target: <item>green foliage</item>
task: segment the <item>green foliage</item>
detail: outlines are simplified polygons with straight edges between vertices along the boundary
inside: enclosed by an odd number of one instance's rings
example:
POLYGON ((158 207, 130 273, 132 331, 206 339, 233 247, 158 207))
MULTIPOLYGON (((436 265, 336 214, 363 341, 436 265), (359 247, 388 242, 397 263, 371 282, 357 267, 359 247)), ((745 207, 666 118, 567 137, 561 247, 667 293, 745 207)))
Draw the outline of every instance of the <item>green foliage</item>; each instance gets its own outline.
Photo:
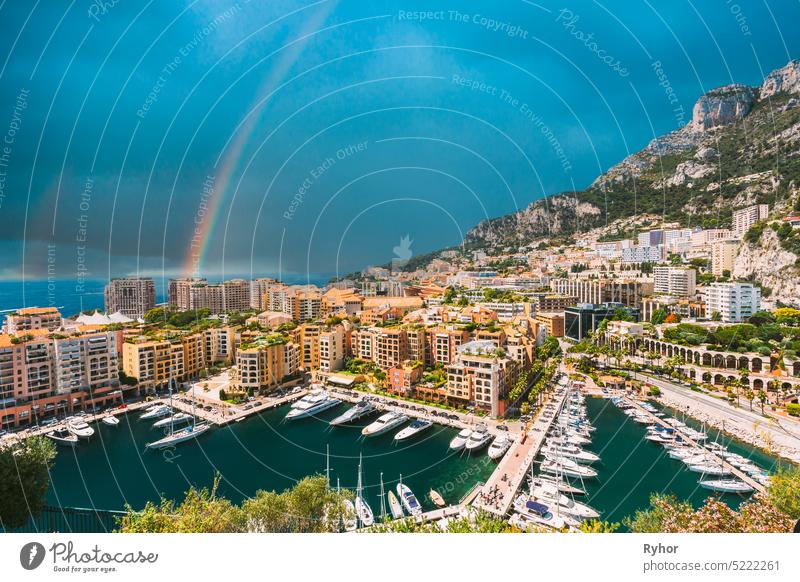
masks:
POLYGON ((306 533, 339 531, 344 511, 343 501, 350 494, 345 491, 340 493, 328 488, 326 478, 322 476, 305 477, 293 487, 280 493, 259 491, 239 507, 215 493, 220 479, 216 477, 212 490, 191 487, 180 504, 163 498, 159 503, 149 502, 140 512, 128 507, 127 514, 119 521, 119 531, 126 533, 224 533, 247 532, 279 532, 306 533))
POLYGON ((790 403, 789 402, 786 406, 787 413, 792 416, 800 416, 800 404, 790 403))
POLYGON ((767 491, 770 500, 779 510, 785 513, 793 519, 800 519, 800 467, 796 466, 782 469, 772 476, 767 491))
POLYGON ((496 517, 484 511, 479 511, 472 515, 449 520, 446 526, 442 529, 436 522, 423 521, 419 523, 412 519, 397 520, 375 526, 369 532, 388 533, 521 533, 519 529, 509 524, 507 520, 496 517))
POLYGON ((0 448, 0 523, 7 529, 13 529, 25 525, 29 518, 38 516, 44 505, 50 482, 50 472, 56 453, 54 442, 43 436, 33 436, 17 444, 0 448))
POLYGON ((180 311, 176 311, 163 307, 156 307, 145 313, 144 319, 146 323, 153 324, 161 324, 180 329, 187 329, 198 325, 207 320, 211 313, 208 308, 203 308, 195 310, 180 311))

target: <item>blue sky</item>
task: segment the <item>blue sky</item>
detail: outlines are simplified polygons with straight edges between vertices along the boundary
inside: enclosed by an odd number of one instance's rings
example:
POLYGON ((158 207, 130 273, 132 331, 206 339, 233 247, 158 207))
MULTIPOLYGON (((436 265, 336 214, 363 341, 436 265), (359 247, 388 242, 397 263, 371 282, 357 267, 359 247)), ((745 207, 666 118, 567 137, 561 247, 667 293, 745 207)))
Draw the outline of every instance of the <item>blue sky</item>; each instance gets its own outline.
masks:
POLYGON ((508 213, 548 194, 587 186, 597 175, 653 138, 688 121, 693 103, 706 90, 733 82, 759 84, 764 74, 800 55, 800 37, 789 23, 800 21, 797 2, 627 1, 583 2, 475 1, 279 1, 113 2, 8 0, 0 5, 0 132, 11 139, 0 179, 0 278, 56 276, 68 278, 84 267, 95 278, 138 272, 166 276, 192 270, 208 276, 273 273, 343 273, 392 259, 392 249, 408 234, 413 254, 455 244, 481 219, 508 213), (191 247, 195 234, 207 242, 191 247))

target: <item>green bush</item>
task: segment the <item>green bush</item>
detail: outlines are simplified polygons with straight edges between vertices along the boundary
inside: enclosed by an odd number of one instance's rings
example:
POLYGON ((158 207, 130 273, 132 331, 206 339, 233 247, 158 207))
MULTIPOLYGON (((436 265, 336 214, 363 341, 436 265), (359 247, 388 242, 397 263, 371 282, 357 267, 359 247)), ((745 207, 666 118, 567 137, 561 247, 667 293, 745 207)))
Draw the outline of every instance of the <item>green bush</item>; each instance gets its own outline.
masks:
POLYGON ((800 404, 789 403, 786 407, 788 414, 792 416, 800 416, 800 404))

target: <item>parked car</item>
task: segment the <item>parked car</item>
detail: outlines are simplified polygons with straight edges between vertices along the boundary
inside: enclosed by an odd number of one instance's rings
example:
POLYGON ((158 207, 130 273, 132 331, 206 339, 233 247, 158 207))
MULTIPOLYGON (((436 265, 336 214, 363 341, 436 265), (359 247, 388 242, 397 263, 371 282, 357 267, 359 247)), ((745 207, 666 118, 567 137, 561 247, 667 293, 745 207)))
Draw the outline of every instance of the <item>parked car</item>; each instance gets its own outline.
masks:
POLYGON ((256 401, 253 405, 254 407, 258 407, 262 405, 264 403, 260 401, 256 401))

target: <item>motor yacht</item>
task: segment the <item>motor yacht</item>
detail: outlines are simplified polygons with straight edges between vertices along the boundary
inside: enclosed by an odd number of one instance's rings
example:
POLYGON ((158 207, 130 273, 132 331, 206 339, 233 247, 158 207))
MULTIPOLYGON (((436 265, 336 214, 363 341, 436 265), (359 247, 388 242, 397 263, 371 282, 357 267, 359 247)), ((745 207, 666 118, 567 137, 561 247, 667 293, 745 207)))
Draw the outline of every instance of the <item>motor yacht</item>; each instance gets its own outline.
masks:
POLYGON ((72 433, 65 428, 60 428, 46 434, 47 437, 54 441, 57 445, 75 447, 79 442, 78 436, 72 433))
POLYGON ((104 416, 101 420, 102 423, 108 426, 116 426, 120 423, 120 419, 116 416, 112 415, 106 415, 108 416, 104 416))
POLYGON ((86 421, 81 418, 74 418, 67 421, 66 430, 79 438, 89 439, 94 434, 94 429, 88 425, 86 421))
POLYGON ((542 526, 559 530, 572 527, 573 528, 580 525, 580 520, 568 515, 556 515, 548 505, 531 499, 525 495, 521 495, 514 501, 514 508, 517 513, 514 525, 521 526, 521 529, 526 529, 530 526, 538 527, 542 526))
POLYGON ((541 470, 547 473, 585 479, 597 477, 597 471, 589 467, 574 462, 567 459, 561 459, 557 460, 551 459, 547 459, 541 463, 541 470))
POLYGON ((433 423, 431 421, 420 419, 416 419, 407 427, 399 431, 394 437, 394 441, 401 442, 410 439, 423 432, 433 427, 433 423))
POLYGON ((582 464, 590 464, 599 461, 600 457, 597 455, 573 445, 559 445, 553 444, 545 447, 544 452, 546 457, 550 456, 556 458, 562 456, 576 461, 582 464))
POLYGON ((487 445, 491 440, 493 438, 486 425, 480 425, 470 436, 465 444, 465 449, 468 451, 476 451, 481 449, 487 445))
POLYGON ((337 417, 330 421, 330 426, 337 426, 353 422, 367 415, 374 413, 377 409, 373 404, 365 400, 362 400, 337 417))
POLYGON ((288 420, 304 418, 317 414, 341 404, 341 400, 329 397, 327 391, 316 391, 305 396, 293 404, 290 410, 285 417, 288 420))
POLYGON ((403 505, 407 512, 413 516, 417 516, 422 514, 422 508, 410 488, 406 485, 402 483, 398 483, 397 488, 397 492, 403 505))
POLYGON ((473 431, 468 428, 463 428, 450 442, 448 447, 452 450, 459 450, 463 449, 467 442, 473 431))
POLYGON ((501 458, 506 453, 513 443, 513 439, 508 433, 504 433, 497 436, 492 442, 488 450, 488 455, 491 459, 496 460, 501 458))
POLYGON ((139 418, 141 420, 148 420, 161 418, 170 414, 172 410, 168 405, 162 404, 157 404, 147 409, 139 418))
POLYGON ((369 425, 362 429, 362 435, 369 437, 381 435, 399 426, 407 421, 408 417, 402 414, 395 412, 389 412, 380 416, 379 418, 369 425))

